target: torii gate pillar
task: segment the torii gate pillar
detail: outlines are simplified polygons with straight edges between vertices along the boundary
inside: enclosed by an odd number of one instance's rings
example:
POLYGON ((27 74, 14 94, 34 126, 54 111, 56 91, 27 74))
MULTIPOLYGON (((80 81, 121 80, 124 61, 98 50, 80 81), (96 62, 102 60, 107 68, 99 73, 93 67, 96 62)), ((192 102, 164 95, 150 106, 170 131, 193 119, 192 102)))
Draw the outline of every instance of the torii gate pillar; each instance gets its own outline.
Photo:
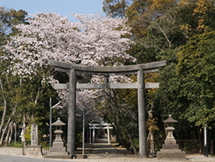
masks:
POLYGON ((76 114, 76 74, 75 69, 70 69, 69 74, 69 88, 68 111, 68 122, 67 141, 67 151, 71 156, 72 154, 72 158, 75 157, 75 137, 76 139, 75 132, 76 128, 75 124, 76 114))
POLYGON ((139 69, 138 74, 138 106, 138 120, 139 138, 139 156, 140 158, 144 158, 147 157, 146 150, 145 151, 146 145, 146 125, 145 123, 146 119, 145 110, 145 103, 144 92, 145 88, 144 77, 144 73, 142 69, 139 69))

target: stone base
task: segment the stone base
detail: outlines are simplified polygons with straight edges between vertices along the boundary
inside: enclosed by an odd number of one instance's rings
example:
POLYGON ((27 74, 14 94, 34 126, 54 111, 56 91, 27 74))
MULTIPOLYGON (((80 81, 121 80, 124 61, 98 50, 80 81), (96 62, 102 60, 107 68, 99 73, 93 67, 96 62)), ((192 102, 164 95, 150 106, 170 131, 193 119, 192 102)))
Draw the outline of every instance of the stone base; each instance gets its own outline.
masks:
POLYGON ((47 155, 44 155, 44 158, 56 158, 67 159, 71 159, 72 157, 70 154, 69 156, 67 151, 66 153, 66 149, 67 148, 63 147, 63 143, 55 143, 54 141, 53 146, 52 148, 51 146, 49 153, 48 151, 47 155))
POLYGON ((163 144, 163 147, 161 148, 166 149, 179 149, 178 146, 179 148, 178 144, 163 144))
POLYGON ((42 150, 41 145, 34 145, 36 146, 32 145, 28 145, 26 151, 26 156, 42 156, 42 150))
POLYGON ((185 161, 186 157, 186 153, 185 152, 180 150, 181 149, 161 149, 161 151, 157 152, 157 159, 184 159, 185 161))
POLYGON ((62 155, 56 154, 54 155, 44 155, 43 158, 53 158, 66 159, 70 159, 73 157, 70 155, 62 155))

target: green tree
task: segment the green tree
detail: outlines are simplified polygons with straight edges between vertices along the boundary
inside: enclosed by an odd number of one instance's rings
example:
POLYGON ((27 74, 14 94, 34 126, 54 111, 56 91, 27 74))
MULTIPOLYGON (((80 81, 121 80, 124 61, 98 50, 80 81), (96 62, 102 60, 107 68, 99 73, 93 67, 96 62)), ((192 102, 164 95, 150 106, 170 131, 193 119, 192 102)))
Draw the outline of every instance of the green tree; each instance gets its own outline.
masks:
POLYGON ((10 36, 15 35, 18 33, 17 29, 13 28, 15 27, 13 26, 21 23, 25 23, 25 16, 27 16, 27 12, 26 12, 22 10, 17 11, 13 9, 8 10, 3 7, 0 7, 0 35, 1 51, 2 49, 2 45, 6 44, 6 43, 10 38, 10 36))
POLYGON ((104 0, 103 3, 104 7, 103 5, 103 11, 108 15, 112 14, 113 17, 125 17, 125 12, 127 8, 131 2, 133 0, 104 0))
MULTIPOLYGON (((197 13, 194 12, 197 5, 194 3, 191 4, 177 7, 169 10, 166 14, 161 17, 154 20, 159 26, 163 28, 166 35, 170 42, 168 42, 163 33, 152 26, 154 22, 151 23, 151 33, 149 29, 147 29, 149 40, 143 39, 147 42, 142 42, 153 48, 153 47, 161 51, 157 53, 156 59, 167 60, 167 65, 159 74, 160 89, 155 93, 155 110, 156 108, 155 115, 158 110, 158 117, 161 121, 167 118, 167 114, 172 114, 175 119, 178 120, 180 125, 184 125, 184 127, 177 125, 176 128, 176 134, 180 134, 179 138, 197 138, 201 139, 201 127, 205 119, 202 115, 201 121, 192 115, 195 114, 194 108, 200 107, 205 104, 201 101, 201 106, 199 103, 200 99, 194 97, 200 93, 200 87, 194 86, 194 78, 191 77, 191 72, 188 77, 188 71, 187 67, 191 66, 192 68, 193 65, 187 62, 186 63, 188 56, 185 57, 184 55, 194 55, 195 47, 197 50, 197 36, 199 39, 208 39, 203 37, 205 30, 214 30, 214 23, 209 15, 213 15, 215 13, 214 7, 212 7, 200 16, 196 16, 197 13), (204 27, 199 31, 199 22, 202 18, 204 27), (187 76, 183 76, 181 72, 179 74, 177 67, 183 71, 187 76), (187 63, 183 70, 180 61, 181 59, 182 64, 187 63), (190 94, 192 94, 193 98, 191 100, 190 94), (170 49, 168 45, 172 45, 170 49), (180 46, 184 46, 181 49, 180 46), (195 87, 195 90, 191 89, 195 87)), ((207 50, 211 46, 206 44, 201 46, 202 50, 207 50)), ((212 64, 209 62, 205 62, 205 66, 209 66, 212 64)), ((201 85, 204 90, 203 81, 199 86, 201 85)), ((208 54, 209 50, 204 52, 208 54)), ((162 124, 158 127, 162 128, 162 124)))
POLYGON ((151 95, 153 95, 152 99, 154 102, 154 107, 155 105, 154 112, 154 116, 159 119, 158 120, 158 126, 160 129, 160 134, 164 141, 165 137, 163 120, 167 119, 168 115, 172 115, 174 119, 175 119, 179 122, 175 125, 176 129, 175 131, 176 137, 176 139, 180 138, 181 139, 188 139, 193 138, 191 139, 199 138, 197 137, 191 136, 191 132, 195 131, 194 124, 188 121, 186 117, 185 118, 186 110, 190 102, 184 94, 185 94, 183 87, 183 83, 184 84, 181 80, 176 68, 178 61, 177 54, 180 50, 181 49, 177 48, 176 49, 163 52, 162 55, 162 59, 166 60, 167 61, 167 65, 159 71, 159 80, 160 88, 151 95))
MULTIPOLYGON (((18 76, 8 75, 4 72, 6 72, 6 67, 7 67, 11 64, 10 61, 6 61, 1 59, 0 64, 0 85, 1 91, 0 102, 0 115, 1 119, 0 130, 0 144, 3 144, 4 134, 6 133, 8 126, 9 128, 9 123, 15 121, 15 120, 18 104, 12 100, 14 94, 17 90, 14 85, 19 85, 20 81, 18 76), (3 132, 2 131, 3 126, 5 128, 3 132)), ((11 9, 11 10, 6 9, 2 7, 0 7, 0 57, 6 51, 3 49, 3 45, 9 40, 11 35, 16 35, 18 31, 14 29, 13 25, 16 25, 20 23, 25 23, 25 19, 24 19, 27 14, 28 13, 22 10, 16 11, 11 9)), ((8 133, 10 132, 9 130, 8 133)), ((7 136, 8 137, 9 133, 7 136)))
POLYGON ((187 44, 181 47, 181 51, 178 53, 178 57, 179 61, 177 66, 178 72, 182 81, 185 83, 183 88, 185 93, 184 93, 191 102, 190 103, 187 110, 186 116, 190 122, 194 122, 198 126, 204 126, 205 123, 210 129, 214 125, 215 109, 215 96, 214 89, 215 71, 214 73, 215 67, 215 38, 214 40, 215 35, 215 31, 205 31, 204 33, 195 35, 191 38, 187 44))
MULTIPOLYGON (((17 75, 13 75, 9 72, 6 71, 7 67, 11 64, 10 60, 1 60, 0 65, 0 87, 1 91, 0 102, 1 100, 0 107, 0 115, 1 119, 0 130, 5 127, 4 132, 0 131, 0 144, 3 145, 5 134, 7 131, 9 134, 9 123, 11 122, 22 123, 23 115, 27 116, 27 122, 30 123, 34 122, 38 123, 41 129, 45 131, 48 131, 47 127, 44 123, 48 122, 49 115, 48 117, 49 107, 49 96, 55 97, 56 93, 51 86, 45 84, 41 86, 41 79, 37 76, 31 76, 31 78, 27 78, 23 79, 17 75)), ((13 26, 22 23, 26 23, 25 17, 28 13, 22 10, 16 11, 12 9, 9 10, 2 7, 0 9, 0 44, 1 42, 0 51, 0 55, 5 54, 10 55, 7 53, 5 53, 3 46, 9 41, 11 36, 18 34, 20 32, 13 26)))

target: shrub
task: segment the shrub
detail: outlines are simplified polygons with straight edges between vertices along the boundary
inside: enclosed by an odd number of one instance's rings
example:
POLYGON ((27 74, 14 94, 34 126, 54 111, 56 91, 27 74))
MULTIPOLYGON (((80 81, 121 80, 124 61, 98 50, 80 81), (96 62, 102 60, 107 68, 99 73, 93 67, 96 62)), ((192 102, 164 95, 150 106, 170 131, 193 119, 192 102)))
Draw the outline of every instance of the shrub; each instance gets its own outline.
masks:
MULTIPOLYGON (((31 124, 29 124, 25 133, 25 140, 27 141, 31 141, 31 124)), ((38 141, 42 140, 42 135, 40 130, 38 130, 38 141)))

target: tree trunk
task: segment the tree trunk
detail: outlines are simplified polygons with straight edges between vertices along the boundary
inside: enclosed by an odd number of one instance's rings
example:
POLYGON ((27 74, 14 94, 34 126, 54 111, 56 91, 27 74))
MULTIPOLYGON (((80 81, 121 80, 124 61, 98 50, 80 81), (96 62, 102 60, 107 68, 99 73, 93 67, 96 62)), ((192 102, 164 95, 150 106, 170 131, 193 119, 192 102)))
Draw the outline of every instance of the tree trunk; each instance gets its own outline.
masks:
POLYGON ((14 141, 16 145, 16 141, 17 135, 16 137, 17 133, 17 125, 15 121, 14 126, 14 141))
POLYGON ((12 141, 13 131, 13 122, 12 120, 11 127, 11 132, 9 137, 8 144, 12 141))
POLYGON ((26 118, 24 113, 23 118, 23 124, 21 128, 22 128, 21 135, 21 140, 25 148, 26 145, 25 136, 25 134, 24 136, 26 129, 26 122, 25 124, 26 118))
MULTIPOLYGON (((40 88, 38 88, 38 91, 34 101, 34 106, 35 108, 38 101, 39 96, 42 92, 43 94, 43 91, 40 92, 40 88)), ((31 119, 32 117, 32 122, 34 119, 34 114, 35 112, 33 108, 31 119)))
POLYGON ((10 133, 11 133, 11 128, 12 122, 10 122, 8 129, 7 136, 6 134, 5 142, 6 146, 7 146, 10 133))
POLYGON ((1 80, 0 78, 0 83, 2 96, 4 101, 4 108, 2 116, 2 118, 0 126, 0 138, 1 136, 2 129, 4 122, 6 114, 7 104, 7 103, 6 99, 4 95, 4 90, 3 85, 1 80))
POLYGON ((200 148, 199 153, 202 153, 202 139, 201 138, 202 128, 200 128, 198 132, 199 139, 200 143, 200 148))
POLYGON ((117 124, 114 123, 114 128, 116 129, 114 129, 116 133, 118 138, 117 138, 120 142, 121 143, 122 143, 125 148, 130 152, 131 152, 130 146, 128 146, 127 142, 123 139, 123 135, 120 133, 120 129, 119 129, 117 124))
POLYGON ((129 142, 131 143, 135 156, 137 153, 137 151, 136 146, 131 136, 131 135, 125 126, 121 123, 121 125, 124 129, 127 134, 127 135, 129 139, 129 142))
MULTIPOLYGON (((155 153, 154 150, 154 134, 152 130, 152 125, 150 124, 148 128, 149 132, 148 134, 147 141, 150 141, 150 155, 153 155, 153 157, 155 153)), ((149 121, 155 119, 153 117, 153 113, 154 103, 153 101, 151 105, 151 110, 147 111, 148 113, 149 119, 148 117, 149 121)))
POLYGON ((15 115, 16 111, 16 107, 15 106, 10 117, 7 122, 4 130, 1 136, 0 143, 0 145, 3 145, 3 141, 4 137, 5 134, 9 124, 14 115, 15 115))
POLYGON ((150 155, 154 155, 155 154, 154 147, 154 135, 152 131, 150 129, 149 131, 149 135, 148 133, 147 141, 150 141, 150 155))
POLYGON ((4 136, 8 127, 9 124, 12 118, 11 116, 8 120, 3 132, 1 136, 0 143, 0 145, 3 145, 4 136))

